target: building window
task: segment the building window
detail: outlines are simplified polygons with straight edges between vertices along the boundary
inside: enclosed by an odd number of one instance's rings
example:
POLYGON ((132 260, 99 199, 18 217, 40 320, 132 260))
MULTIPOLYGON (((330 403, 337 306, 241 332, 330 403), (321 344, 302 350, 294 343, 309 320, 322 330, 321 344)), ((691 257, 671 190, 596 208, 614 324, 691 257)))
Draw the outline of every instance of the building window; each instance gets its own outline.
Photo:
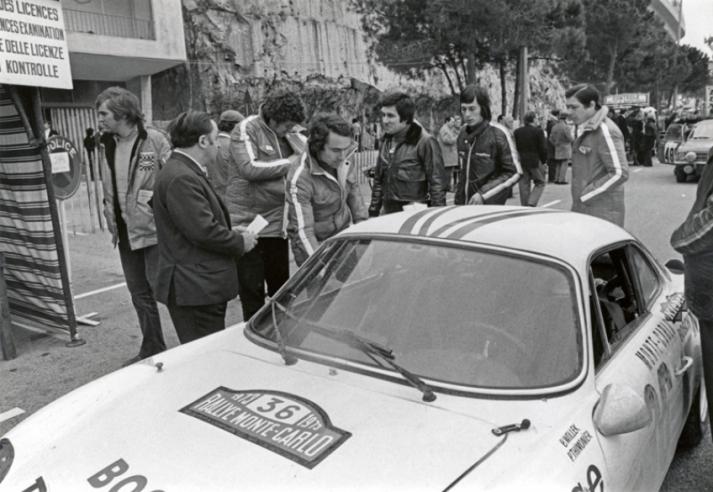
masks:
POLYGON ((154 24, 150 0, 64 0, 62 4, 66 29, 70 31, 117 37, 155 40, 154 24))

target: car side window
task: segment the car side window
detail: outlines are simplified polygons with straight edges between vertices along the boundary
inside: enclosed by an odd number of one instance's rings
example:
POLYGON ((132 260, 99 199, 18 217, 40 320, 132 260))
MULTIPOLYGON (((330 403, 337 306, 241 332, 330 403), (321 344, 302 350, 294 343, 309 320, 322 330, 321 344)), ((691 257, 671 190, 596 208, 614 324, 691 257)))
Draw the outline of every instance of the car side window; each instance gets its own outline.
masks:
POLYGON ((631 334, 642 311, 637 300, 634 274, 627 258, 627 246, 602 253, 592 259, 590 266, 590 289, 592 293, 590 299, 595 354, 595 365, 610 356, 623 341, 631 334), (596 337, 601 337, 598 342, 596 337), (600 342, 602 347, 597 347, 600 342))
POLYGON ((660 286, 659 277, 649 261, 640 250, 632 246, 630 250, 634 268, 638 277, 642 293, 644 303, 648 306, 652 299, 658 294, 660 286))

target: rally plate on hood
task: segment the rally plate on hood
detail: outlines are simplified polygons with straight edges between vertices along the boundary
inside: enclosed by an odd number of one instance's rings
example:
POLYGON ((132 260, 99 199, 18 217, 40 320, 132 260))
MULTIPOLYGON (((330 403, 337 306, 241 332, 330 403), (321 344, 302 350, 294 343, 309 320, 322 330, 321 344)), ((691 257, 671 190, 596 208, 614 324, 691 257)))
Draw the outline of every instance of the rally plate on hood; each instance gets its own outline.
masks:
POLYGON ((268 390, 234 390, 224 387, 219 387, 182 409, 180 411, 268 449, 309 469, 313 468, 333 452, 351 436, 351 434, 333 426, 326 412, 313 402, 292 394, 268 390))

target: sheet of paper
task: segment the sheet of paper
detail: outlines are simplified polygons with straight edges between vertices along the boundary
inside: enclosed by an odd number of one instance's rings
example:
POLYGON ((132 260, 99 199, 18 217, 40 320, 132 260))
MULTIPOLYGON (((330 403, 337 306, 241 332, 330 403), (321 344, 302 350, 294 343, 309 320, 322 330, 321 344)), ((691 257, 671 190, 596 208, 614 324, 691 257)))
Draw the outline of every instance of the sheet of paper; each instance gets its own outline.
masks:
POLYGON ((54 153, 49 153, 52 167, 52 174, 63 173, 70 171, 70 163, 69 154, 66 152, 58 152, 54 153))
POLYGON ((268 223, 268 221, 264 219, 261 215, 257 215, 253 221, 247 226, 247 231, 257 235, 268 223))

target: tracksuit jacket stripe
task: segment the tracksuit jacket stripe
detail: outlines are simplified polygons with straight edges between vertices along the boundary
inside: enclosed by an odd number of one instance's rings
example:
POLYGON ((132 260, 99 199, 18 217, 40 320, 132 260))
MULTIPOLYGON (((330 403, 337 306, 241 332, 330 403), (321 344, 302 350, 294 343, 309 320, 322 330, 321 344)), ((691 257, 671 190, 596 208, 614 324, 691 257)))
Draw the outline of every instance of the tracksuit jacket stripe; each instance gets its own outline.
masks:
POLYGON ((280 159, 268 162, 256 160, 256 156, 253 150, 250 137, 247 131, 247 126, 248 122, 259 118, 259 115, 252 115, 240 122, 240 134, 241 140, 245 142, 245 147, 252 166, 265 168, 281 166, 290 162, 288 159, 280 159))
POLYGON ((613 141, 610 131, 605 121, 601 123, 600 127, 606 143, 612 158, 614 169, 615 167, 615 174, 600 187, 580 197, 581 202, 585 202, 594 197, 604 192, 618 183, 621 178, 622 178, 623 174, 622 168, 618 153, 613 141))
POLYGON ((305 232, 305 225, 306 223, 302 207, 298 198, 298 188, 297 184, 301 174, 306 168, 307 151, 301 157, 299 166, 294 175, 290 184, 290 192, 295 209, 298 227, 298 237, 309 257, 313 254, 314 250, 305 232))
POLYGON ((513 139, 508 129, 497 123, 490 122, 490 125, 500 130, 505 134, 508 145, 509 146, 512 158, 517 171, 518 172, 505 181, 496 186, 482 195, 484 200, 485 200, 497 194, 505 189, 511 188, 513 186, 518 182, 523 173, 518 152, 513 139))

